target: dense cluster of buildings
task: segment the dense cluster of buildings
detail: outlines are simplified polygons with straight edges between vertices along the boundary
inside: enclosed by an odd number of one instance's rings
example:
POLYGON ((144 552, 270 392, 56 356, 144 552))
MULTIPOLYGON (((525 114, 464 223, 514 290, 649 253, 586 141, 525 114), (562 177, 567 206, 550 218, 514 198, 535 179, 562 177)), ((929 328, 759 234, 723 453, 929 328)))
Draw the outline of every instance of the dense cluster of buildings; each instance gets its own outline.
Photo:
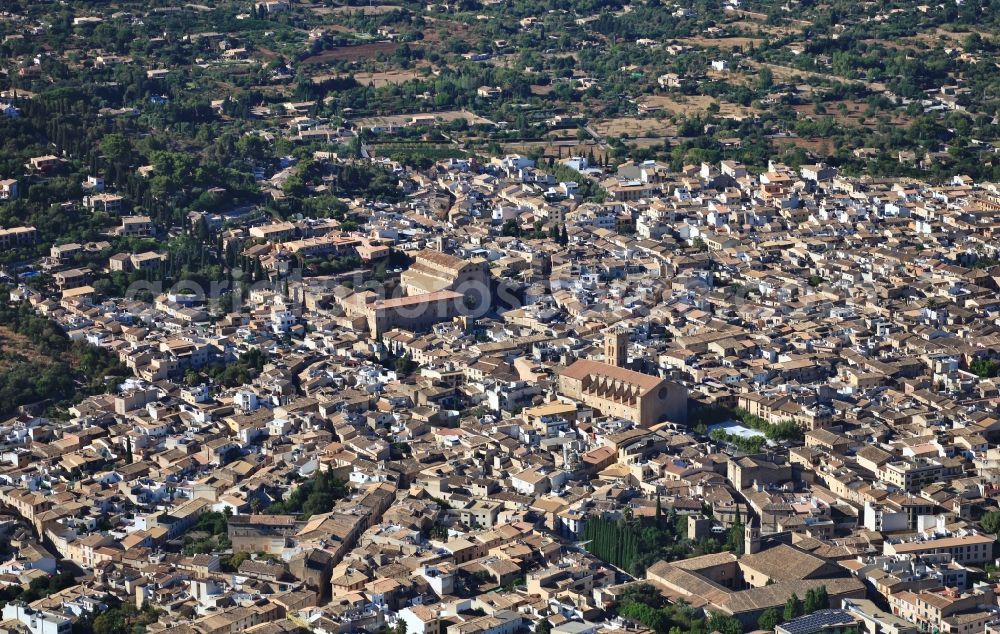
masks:
MULTIPOLYGON (((8 604, 3 617, 36 631, 60 632, 99 596, 156 605, 168 615, 154 626, 197 632, 370 631, 404 622, 408 632, 462 634, 514 632, 543 619, 567 634, 625 627, 607 612, 629 586, 645 581, 671 601, 734 617, 749 631, 770 608, 780 610, 792 594, 825 588, 830 608, 779 626, 797 634, 849 626, 873 631, 984 632, 1000 615, 989 575, 995 540, 977 521, 997 509, 998 384, 1000 285, 995 231, 1000 190, 959 180, 949 185, 840 177, 833 168, 772 166, 761 175, 729 162, 671 172, 659 164, 625 165, 607 186, 613 200, 598 204, 550 194, 559 184, 527 158, 509 157, 488 164, 446 160, 425 173, 395 169, 411 184, 405 204, 361 207, 366 225, 346 232, 334 221, 228 223, 220 237, 260 264, 268 279, 225 307, 214 298, 167 289, 152 297, 111 298, 95 293, 92 282, 106 272, 159 269, 165 254, 113 254, 103 271, 75 267, 73 256, 95 245, 59 245, 45 263, 59 286, 53 294, 22 285, 11 296, 60 324, 69 335, 112 351, 135 375, 112 394, 89 397, 70 409, 70 420, 47 419, 31 408, 2 423, 0 493, 18 548, 0 570, 7 584, 27 583, 69 561, 89 573, 80 584, 29 605, 8 604), (691 542, 743 529, 742 550, 654 563, 637 581, 579 545, 589 519, 651 517, 659 505, 686 520, 691 542), (299 488, 332 474, 345 489, 324 512, 268 512, 299 488), (255 347, 268 361, 250 383, 235 386, 186 380, 214 364, 232 364, 255 347), (354 258, 360 269, 323 276, 299 274, 315 258, 354 258), (225 533, 206 536, 199 520, 224 515, 225 533), (776 438, 767 431, 791 420, 801 436, 776 438), (566 225, 568 245, 549 238, 566 225), (503 235, 512 219, 522 235, 503 235)), ((36 239, 31 227, 0 232, 13 245, 36 239)))

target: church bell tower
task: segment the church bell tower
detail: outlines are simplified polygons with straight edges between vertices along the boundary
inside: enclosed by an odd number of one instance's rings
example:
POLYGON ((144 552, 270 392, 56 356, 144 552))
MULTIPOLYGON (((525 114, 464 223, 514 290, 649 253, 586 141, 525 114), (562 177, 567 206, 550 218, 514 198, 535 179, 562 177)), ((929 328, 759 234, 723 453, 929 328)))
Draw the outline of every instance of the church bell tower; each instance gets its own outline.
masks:
POLYGON ((626 367, 628 359, 628 332, 621 328, 614 328, 605 333, 604 342, 604 355, 605 363, 618 367, 626 367))

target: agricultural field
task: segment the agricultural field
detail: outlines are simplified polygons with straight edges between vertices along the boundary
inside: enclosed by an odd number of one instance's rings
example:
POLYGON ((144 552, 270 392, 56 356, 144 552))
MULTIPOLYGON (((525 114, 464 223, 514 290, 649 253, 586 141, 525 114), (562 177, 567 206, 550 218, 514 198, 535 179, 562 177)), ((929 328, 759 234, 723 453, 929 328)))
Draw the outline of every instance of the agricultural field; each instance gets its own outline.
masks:
POLYGON ((362 86, 371 86, 375 88, 381 88, 392 85, 400 85, 413 80, 422 79, 430 75, 431 71, 430 65, 419 68, 406 70, 400 69, 372 72, 357 72, 352 77, 362 86))
MULTIPOLYGON (((718 103, 719 107, 718 116, 733 118, 743 118, 752 116, 755 112, 753 108, 746 107, 726 102, 718 102, 712 97, 705 95, 686 96, 682 95, 652 95, 642 99, 640 106, 651 112, 660 111, 667 115, 689 116, 706 112, 712 103, 718 103)), ((627 126, 633 122, 629 121, 623 124, 627 126)), ((649 124, 638 124, 644 127, 649 124)))
POLYGON ((412 124, 415 118, 432 120, 440 124, 448 124, 456 121, 463 120, 469 125, 489 125, 494 123, 469 111, 459 110, 453 111, 442 111, 430 113, 422 113, 411 115, 397 115, 361 118, 354 120, 354 124, 363 128, 382 127, 402 127, 412 124))
POLYGON ((350 76, 361 86, 369 86, 375 88, 383 88, 387 86, 400 85, 412 81, 426 78, 432 71, 430 65, 411 69, 394 69, 374 71, 370 70, 349 71, 344 74, 317 74, 310 77, 313 83, 318 84, 350 76))
POLYGON ((801 117, 833 117, 839 124, 853 126, 874 126, 884 121, 895 125, 906 126, 913 118, 907 116, 904 111, 897 109, 887 111, 877 110, 872 114, 868 114, 869 107, 867 103, 855 100, 845 100, 823 104, 818 108, 816 104, 810 104, 796 105, 792 107, 801 117))
POLYGON ((622 117, 593 123, 591 127, 603 137, 627 137, 631 138, 642 137, 664 137, 676 134, 676 127, 668 121, 663 121, 653 118, 622 117))
POLYGON ((361 6, 348 6, 326 7, 312 7, 311 11, 321 16, 358 14, 366 16, 373 16, 382 15, 399 9, 400 5, 365 5, 361 6))
POLYGON ((716 38, 704 37, 691 37, 677 40, 679 44, 690 46, 696 46, 702 48, 735 49, 739 50, 754 46, 759 46, 764 40, 759 37, 720 37, 716 38))
POLYGON ((399 45, 394 42, 372 42, 374 43, 360 44, 340 47, 333 50, 329 50, 303 59, 301 63, 305 65, 317 65, 324 64, 334 61, 343 61, 352 62, 373 59, 382 54, 391 55, 399 45))

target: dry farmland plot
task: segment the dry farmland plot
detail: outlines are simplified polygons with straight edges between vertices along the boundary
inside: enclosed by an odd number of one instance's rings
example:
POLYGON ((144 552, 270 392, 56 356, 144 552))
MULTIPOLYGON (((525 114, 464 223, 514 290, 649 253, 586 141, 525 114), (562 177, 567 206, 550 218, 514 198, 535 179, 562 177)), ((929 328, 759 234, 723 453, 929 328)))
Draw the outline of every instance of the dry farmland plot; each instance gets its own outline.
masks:
POLYGON ((766 13, 761 13, 738 9, 733 11, 727 12, 734 14, 752 21, 765 22, 767 21, 768 17, 766 13))
POLYGON ((0 354, 0 371, 6 372, 13 368, 18 359, 40 366, 50 363, 54 360, 42 353, 40 348, 32 343, 26 336, 18 333, 5 326, 0 326, 0 350, 5 352, 0 354))
POLYGON ((756 33, 764 32, 773 35, 783 36, 800 32, 811 25, 809 22, 800 20, 790 20, 787 25, 782 26, 767 24, 767 15, 762 13, 758 13, 747 11, 738 10, 734 11, 727 11, 726 15, 735 17, 735 19, 726 20, 726 24, 750 28, 756 33))
POLYGON ((465 110, 444 111, 427 112, 414 114, 402 114, 360 118, 353 121, 353 125, 367 128, 380 127, 387 128, 391 126, 400 127, 412 125, 415 119, 422 119, 424 124, 434 124, 445 125, 458 120, 463 120, 470 125, 495 125, 492 121, 465 110))
POLYGON ((833 145, 829 139, 808 139, 796 137, 786 137, 772 140, 774 148, 779 151, 785 151, 795 148, 799 148, 812 153, 818 156, 824 156, 829 154, 833 145))
POLYGON ((826 117, 832 117, 841 125, 874 127, 878 124, 880 119, 888 117, 890 123, 894 125, 908 125, 910 118, 901 110, 888 111, 879 109, 874 116, 864 115, 869 105, 865 102, 853 100, 846 100, 839 102, 824 103, 825 113, 821 114, 815 113, 815 104, 802 104, 793 106, 799 117, 811 117, 815 119, 826 117), (844 109, 839 108, 839 104, 844 104, 844 109))
POLYGON ((502 68, 516 69, 520 69, 522 66, 520 62, 520 56, 516 54, 504 54, 500 55, 496 55, 487 61, 494 66, 502 68))
MULTIPOLYGON (((668 114, 691 116, 705 113, 710 105, 715 101, 712 97, 705 95, 690 96, 674 95, 653 95, 642 99, 643 107, 659 109, 668 114)), ((746 117, 755 115, 754 109, 726 102, 721 102, 719 114, 725 117, 746 117)))
POLYGON ((353 75, 354 79, 362 86, 372 85, 376 88, 380 88, 389 85, 398 85, 412 80, 425 78, 425 74, 422 69, 413 69, 409 70, 397 69, 379 72, 360 72, 353 75))
POLYGON ((358 32, 346 26, 337 24, 323 24, 316 27, 317 29, 339 33, 354 36, 361 36, 358 32))
POLYGON ((706 48, 715 47, 721 49, 740 49, 745 48, 751 45, 758 46, 763 42, 763 38, 747 37, 727 37, 717 38, 693 37, 678 40, 678 42, 684 45, 706 48))
POLYGON ((376 42, 374 43, 364 44, 341 47, 314 55, 304 59, 302 63, 307 65, 314 64, 321 64, 336 60, 357 61, 374 58, 381 54, 391 55, 399 45, 393 42, 376 42))
MULTIPOLYGON (((933 48, 943 46, 961 46, 969 33, 960 33, 940 28, 936 28, 933 32, 922 32, 910 37, 900 38, 899 42, 919 42, 933 48)), ((972 30, 984 38, 988 38, 992 36, 987 30, 972 30)))
POLYGON ((479 37, 471 26, 456 20, 441 19, 428 16, 424 19, 433 27, 424 29, 422 42, 428 46, 442 42, 446 38, 452 38, 470 43, 478 43, 479 37))
POLYGON ((400 9, 400 6, 392 5, 375 5, 373 6, 351 6, 329 7, 313 7, 312 11, 318 15, 341 14, 360 13, 364 15, 379 15, 400 9))
POLYGON ((257 48, 257 52, 264 60, 269 62, 277 58, 279 55, 272 50, 268 48, 262 47, 257 48))
POLYGON ((632 117, 624 117, 595 122, 590 126, 603 137, 617 137, 626 136, 630 138, 645 137, 658 137, 671 136, 676 133, 676 128, 666 121, 660 121, 652 118, 644 119, 632 117))
POLYGON ((355 73, 354 78, 360 85, 372 85, 377 88, 389 85, 399 85, 413 80, 425 78, 428 75, 420 69, 405 70, 400 69, 381 72, 361 73, 355 73))
POLYGON ((811 77, 818 79, 846 83, 856 83, 864 85, 870 90, 877 92, 885 92, 887 89, 884 83, 841 77, 836 75, 802 70, 794 68, 770 63, 762 64, 753 60, 745 60, 756 68, 763 66, 767 66, 772 72, 775 80, 781 82, 785 82, 796 77, 804 79, 811 77))
MULTIPOLYGON (((254 85, 249 88, 250 91, 259 92, 263 94, 279 95, 283 98, 289 98, 293 96, 295 87, 290 85, 254 85)), ((227 91, 235 91, 235 87, 228 87, 227 91)))
POLYGON ((755 36, 769 36, 773 38, 782 38, 788 36, 796 36, 801 34, 802 29, 755 23, 751 25, 747 25, 744 32, 749 33, 755 36))

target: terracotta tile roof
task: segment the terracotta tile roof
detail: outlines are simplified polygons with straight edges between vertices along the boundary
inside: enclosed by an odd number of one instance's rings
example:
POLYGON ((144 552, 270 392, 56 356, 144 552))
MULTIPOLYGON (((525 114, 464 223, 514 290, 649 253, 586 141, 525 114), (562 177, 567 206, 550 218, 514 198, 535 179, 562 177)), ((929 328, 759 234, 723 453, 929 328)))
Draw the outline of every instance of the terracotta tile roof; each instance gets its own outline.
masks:
POLYGON ((560 375, 580 380, 588 376, 605 377, 618 380, 641 388, 644 393, 656 388, 665 380, 662 378, 637 372, 596 361, 582 359, 575 362, 564 370, 560 375))

